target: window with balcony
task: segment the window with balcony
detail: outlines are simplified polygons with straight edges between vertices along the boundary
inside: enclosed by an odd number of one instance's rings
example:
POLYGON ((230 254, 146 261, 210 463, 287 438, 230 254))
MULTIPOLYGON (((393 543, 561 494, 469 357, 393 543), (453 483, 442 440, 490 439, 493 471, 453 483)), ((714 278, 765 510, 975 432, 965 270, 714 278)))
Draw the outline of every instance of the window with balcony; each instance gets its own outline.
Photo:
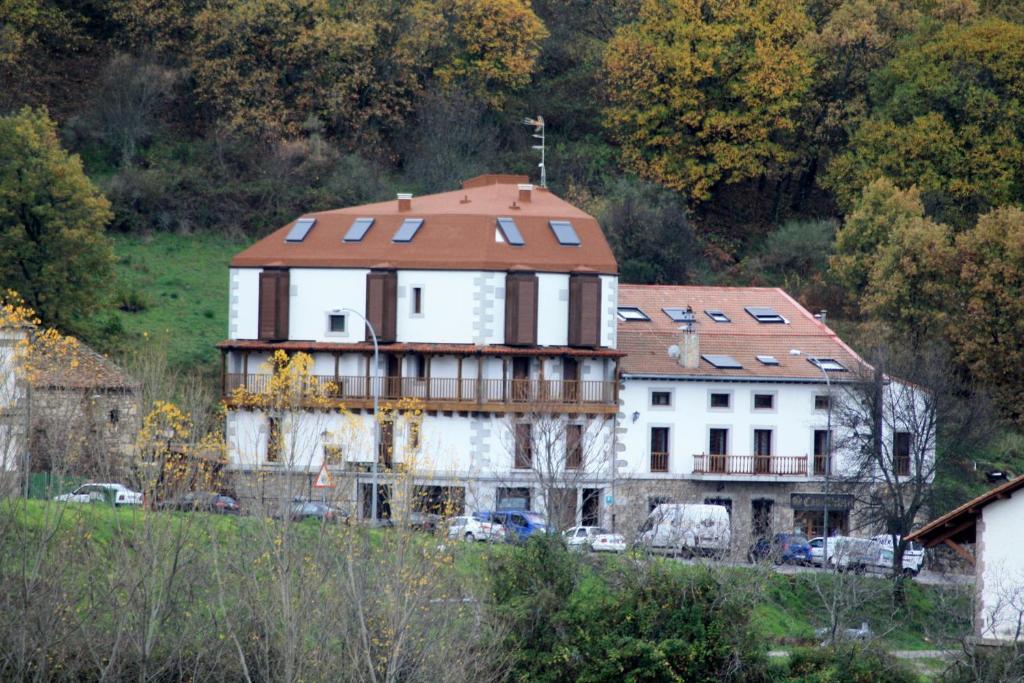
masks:
POLYGON ((897 476, 909 476, 911 473, 911 434, 908 432, 896 432, 893 437, 893 455, 895 472, 897 476))
POLYGON ((831 474, 830 467, 827 467, 830 454, 829 449, 830 436, 828 430, 814 430, 813 439, 814 473, 817 476, 824 476, 827 470, 831 474))
POLYGON ((709 460, 709 471, 714 472, 721 473, 726 471, 726 457, 728 453, 728 429, 724 428, 711 428, 709 431, 709 442, 708 446, 709 460))
POLYGON ((650 430, 650 468, 652 472, 668 472, 669 448, 669 441, 670 429, 667 427, 652 427, 650 430))
POLYGON ((773 433, 771 429, 755 429, 753 434, 754 438, 754 471, 758 474, 766 474, 771 472, 771 464, 773 433))

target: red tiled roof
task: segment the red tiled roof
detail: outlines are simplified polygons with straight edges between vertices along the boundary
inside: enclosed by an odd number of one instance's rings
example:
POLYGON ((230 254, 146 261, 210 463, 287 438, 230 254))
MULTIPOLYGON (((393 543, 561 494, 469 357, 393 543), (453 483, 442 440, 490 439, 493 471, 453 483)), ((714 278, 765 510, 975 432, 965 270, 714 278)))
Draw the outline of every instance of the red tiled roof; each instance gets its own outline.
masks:
POLYGON ((808 361, 809 357, 832 358, 849 369, 848 373, 830 372, 832 380, 852 379, 852 375, 868 365, 830 329, 779 288, 639 285, 619 285, 619 307, 639 307, 651 321, 618 321, 618 349, 628 354, 621 365, 624 373, 637 375, 700 376, 810 380, 822 380, 822 370, 808 361), (663 312, 662 308, 685 308, 691 306, 695 314, 701 354, 719 354, 731 356, 742 365, 742 369, 718 369, 703 358, 696 369, 683 368, 668 352, 669 347, 680 342, 679 323, 674 322, 663 312), (786 319, 784 324, 760 323, 746 311, 745 307, 769 307, 786 319), (719 310, 729 317, 729 323, 717 323, 706 314, 706 310, 719 310), (765 365, 756 359, 758 355, 773 355, 779 365, 765 365), (801 352, 799 356, 789 354, 794 348, 801 352))
MULTIPOLYGON (((549 356, 606 357, 612 358, 622 357, 625 353, 613 349, 601 348, 584 348, 553 346, 533 346, 525 347, 493 345, 416 343, 379 344, 379 353, 418 353, 440 355, 470 355, 549 356)), ((373 352, 373 344, 369 342, 347 343, 303 341, 269 342, 253 340, 225 340, 216 346, 223 350, 241 350, 269 352, 279 349, 296 352, 373 352)))
POLYGON ((464 189, 412 198, 410 211, 399 211, 397 200, 305 214, 318 220, 302 243, 285 243, 291 222, 233 257, 232 267, 385 267, 415 269, 504 270, 516 268, 546 272, 588 271, 611 274, 617 273, 617 263, 596 219, 544 189, 534 187, 529 202, 520 201, 517 183, 527 183, 526 176, 486 175, 464 182, 464 189), (513 217, 525 243, 522 247, 496 241, 497 217, 513 217), (550 219, 570 220, 582 243, 578 246, 560 246, 548 224, 550 219), (406 218, 421 218, 425 221, 410 243, 395 244, 391 237, 406 218), (342 240, 356 217, 373 217, 374 223, 361 242, 347 243, 342 240))
POLYGON ((36 356, 32 362, 36 369, 31 382, 35 389, 53 388, 59 389, 102 390, 106 389, 123 390, 134 390, 140 385, 125 373, 120 367, 108 358, 100 354, 83 343, 78 342, 73 356, 62 356, 57 358, 46 355, 36 356), (72 357, 74 360, 73 364, 68 361, 72 357))

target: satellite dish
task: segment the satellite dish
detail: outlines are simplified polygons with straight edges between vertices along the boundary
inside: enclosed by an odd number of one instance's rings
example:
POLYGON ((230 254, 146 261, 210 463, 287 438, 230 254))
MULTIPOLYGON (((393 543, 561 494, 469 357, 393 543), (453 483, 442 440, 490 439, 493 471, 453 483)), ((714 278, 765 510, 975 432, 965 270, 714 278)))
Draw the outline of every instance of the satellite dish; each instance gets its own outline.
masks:
POLYGON ((674 344, 668 347, 668 356, 673 359, 678 359, 681 353, 679 345, 674 344))

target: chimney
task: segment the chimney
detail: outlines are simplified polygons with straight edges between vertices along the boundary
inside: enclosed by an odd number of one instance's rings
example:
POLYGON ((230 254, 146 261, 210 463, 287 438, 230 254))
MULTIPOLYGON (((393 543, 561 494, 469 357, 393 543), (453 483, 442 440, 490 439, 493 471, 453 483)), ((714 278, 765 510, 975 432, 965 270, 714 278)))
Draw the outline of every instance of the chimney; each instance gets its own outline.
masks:
POLYGON ((519 201, 523 203, 527 203, 531 201, 531 197, 533 188, 533 184, 518 184, 518 197, 519 201))
POLYGON ((696 319, 692 307, 688 306, 681 319, 682 324, 679 328, 680 333, 679 352, 677 360, 680 366, 687 369, 698 369, 700 361, 700 353, 699 336, 696 330, 696 319))
POLYGON ((398 205, 398 210, 402 212, 411 211, 411 205, 412 193, 397 193, 398 205))

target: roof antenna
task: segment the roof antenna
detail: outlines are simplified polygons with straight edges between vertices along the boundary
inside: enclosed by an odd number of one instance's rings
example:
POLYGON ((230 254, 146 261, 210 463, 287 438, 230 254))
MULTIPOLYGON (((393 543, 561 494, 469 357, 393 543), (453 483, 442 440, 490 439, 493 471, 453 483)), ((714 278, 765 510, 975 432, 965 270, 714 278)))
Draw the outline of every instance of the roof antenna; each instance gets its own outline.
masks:
POLYGON ((533 137, 540 140, 540 145, 532 145, 532 149, 540 150, 541 155, 541 159, 538 165, 540 169, 540 187, 546 188, 545 145, 545 123, 542 115, 537 115, 536 118, 524 118, 522 124, 534 127, 533 137))

